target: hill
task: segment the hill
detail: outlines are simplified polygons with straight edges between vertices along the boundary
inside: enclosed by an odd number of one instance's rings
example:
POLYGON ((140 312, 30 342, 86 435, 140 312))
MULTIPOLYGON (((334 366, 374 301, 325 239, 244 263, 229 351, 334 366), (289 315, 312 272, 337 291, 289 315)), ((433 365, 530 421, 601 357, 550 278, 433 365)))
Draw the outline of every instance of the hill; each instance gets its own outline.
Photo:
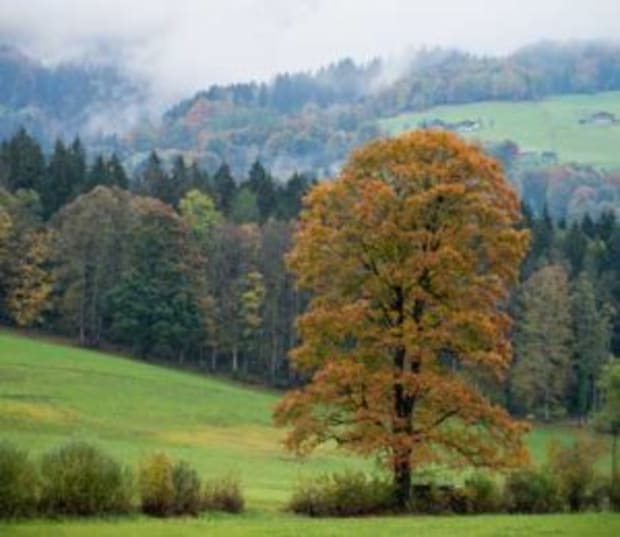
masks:
POLYGON ((512 102, 488 101, 459 105, 450 105, 431 108, 422 112, 400 114, 380 121, 381 129, 390 134, 396 134, 405 130, 434 125, 451 128, 464 136, 486 142, 499 142, 509 139, 517 143, 524 152, 543 154, 562 163, 586 163, 607 169, 620 169, 620 119, 620 93, 616 91, 584 95, 558 95, 535 101, 512 102))
POLYGON ((271 426, 270 409, 277 399, 277 394, 189 373, 181 372, 104 354, 0 333, 0 436, 39 452, 73 437, 95 441, 126 462, 137 463, 144 456, 160 450, 191 461, 204 475, 237 472, 242 478, 251 505, 279 505, 288 497, 291 486, 300 472, 317 472, 339 468, 345 463, 355 466, 362 463, 325 451, 305 463, 284 453, 279 441, 283 433, 271 426))
MULTIPOLYGON (((264 82, 248 81, 225 85, 214 84, 160 112, 160 120, 146 119, 144 102, 157 99, 149 87, 141 87, 115 63, 45 65, 9 46, 0 47, 0 139, 9 137, 21 124, 49 149, 57 136, 68 138, 80 133, 89 148, 119 154, 131 172, 140 166, 155 149, 169 162, 179 153, 213 171, 225 160, 236 176, 243 176, 257 158, 275 175, 284 179, 297 170, 322 176, 334 174, 352 148, 383 133, 381 127, 392 124, 390 119, 440 106, 480 103, 488 117, 497 116, 495 137, 515 139, 527 127, 530 115, 519 116, 521 109, 555 94, 587 98, 597 92, 620 91, 619 47, 611 43, 586 41, 562 43, 539 43, 500 57, 475 56, 459 50, 435 49, 421 50, 398 63, 382 58, 359 64, 346 57, 313 72, 283 72, 264 82), (513 130, 511 123, 502 121, 503 117, 519 117, 513 130), (503 103, 498 109, 487 109, 489 103, 503 103)), ((602 144, 609 148, 614 141, 582 129, 569 134, 572 146, 602 144)), ((591 164, 617 165, 613 157, 594 160, 590 151, 574 151, 574 159, 591 164)), ((545 147, 556 147, 555 138, 536 124, 531 130, 539 133, 545 147)))
MULTIPOLYGON (((199 520, 158 521, 145 519, 114 521, 34 522, 0 527, 2 535, 82 535, 111 536, 130 532, 134 535, 200 535, 207 531, 212 535, 322 535, 326 534, 395 535, 418 530, 427 535, 445 536, 456 531, 464 535, 528 534, 533 535, 561 532, 565 535, 614 535, 620 525, 620 517, 611 514, 529 517, 520 516, 450 517, 402 517, 359 520, 312 520, 274 513, 288 496, 292 484, 299 475, 341 468, 345 465, 370 468, 371 463, 344 457, 330 450, 324 450, 303 463, 283 453, 279 444, 281 432, 273 428, 270 421, 270 410, 278 394, 92 351, 0 333, 0 435, 36 453, 74 437, 94 441, 125 461, 135 464, 144 456, 158 450, 189 460, 205 475, 219 475, 231 471, 240 473, 247 493, 249 512, 241 517, 209 515, 199 520)), ((573 434, 565 428, 536 429, 528 440, 536 457, 542 457, 545 442, 551 437, 566 438, 573 434)))
MULTIPOLYGON (((288 497, 293 481, 302 474, 333 470, 346 466, 371 468, 372 464, 325 449, 303 462, 286 454, 279 441, 283 433, 271 425, 271 409, 279 394, 199 375, 178 371, 102 353, 0 333, 0 436, 39 452, 73 437, 94 441, 124 460, 134 463, 154 451, 162 450, 190 461, 205 475, 238 472, 242 477, 251 506, 277 507, 288 497)), ((535 457, 542 458, 549 437, 563 438, 572 433, 562 428, 537 429, 530 435, 529 442, 535 457)))
POLYGON ((68 138, 80 135, 91 139, 102 132, 108 133, 112 125, 119 125, 119 113, 140 100, 143 92, 114 65, 67 63, 51 66, 45 65, 14 47, 0 44, 0 140, 9 137, 20 127, 25 127, 47 147, 51 147, 56 137, 68 138))

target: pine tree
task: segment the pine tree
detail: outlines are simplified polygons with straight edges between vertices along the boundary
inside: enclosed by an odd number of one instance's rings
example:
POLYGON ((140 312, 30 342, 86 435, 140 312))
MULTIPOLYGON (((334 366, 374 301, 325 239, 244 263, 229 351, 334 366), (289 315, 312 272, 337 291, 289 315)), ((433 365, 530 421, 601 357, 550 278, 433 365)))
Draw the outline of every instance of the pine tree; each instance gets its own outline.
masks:
POLYGON ((216 172, 213 177, 213 187, 216 198, 215 199, 217 208, 225 215, 229 215, 231 210, 236 191, 236 184, 231 174, 230 167, 225 163, 223 163, 216 172))

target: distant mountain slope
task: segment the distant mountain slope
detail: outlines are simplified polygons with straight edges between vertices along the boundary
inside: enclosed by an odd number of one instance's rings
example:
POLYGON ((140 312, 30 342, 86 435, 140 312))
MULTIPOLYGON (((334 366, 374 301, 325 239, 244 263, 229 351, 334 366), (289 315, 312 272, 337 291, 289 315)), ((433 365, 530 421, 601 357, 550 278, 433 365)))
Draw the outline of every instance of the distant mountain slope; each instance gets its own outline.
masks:
MULTIPOLYGON (((24 126, 48 147, 56 136, 72 137, 78 134, 96 134, 96 125, 92 122, 102 114, 111 115, 122 106, 138 100, 139 90, 114 67, 78 64, 63 64, 53 67, 47 67, 14 48, 6 45, 0 45, 0 139, 10 136, 20 126, 24 126)), ((108 123, 114 119, 109 117, 108 123)))
POLYGON ((155 129, 144 126, 135 130, 127 140, 129 146, 140 152, 156 147, 164 151, 184 151, 201 160, 210 168, 225 159, 237 174, 245 173, 257 156, 278 175, 284 175, 298 169, 328 174, 337 168, 351 148, 368 139, 382 134, 378 120, 408 112, 420 111, 438 105, 471 103, 491 100, 508 102, 533 101, 555 94, 586 94, 620 89, 620 47, 605 43, 543 43, 525 48, 505 57, 479 57, 456 51, 438 49, 421 51, 404 64, 396 66, 381 60, 359 65, 350 60, 344 60, 313 73, 287 73, 276 76, 270 83, 251 83, 214 86, 176 105, 165 114, 162 124, 155 129))
POLYGON ((157 150, 166 158, 181 153, 213 170, 223 161, 228 162, 236 176, 244 176, 257 157, 277 176, 284 177, 296 171, 310 171, 320 176, 334 173, 352 148, 369 139, 382 134, 382 119, 425 110, 435 106, 494 101, 535 101, 551 95, 582 94, 620 90, 620 45, 600 42, 576 42, 572 43, 542 43, 524 48, 504 57, 484 57, 453 50, 433 49, 420 51, 402 63, 376 59, 362 65, 346 58, 314 72, 281 73, 267 83, 252 82, 212 86, 174 105, 157 121, 134 118, 125 111, 144 99, 148 89, 137 87, 114 67, 68 64, 48 68, 11 47, 0 47, 0 139, 11 135, 19 125, 24 126, 48 147, 56 136, 72 137, 78 133, 97 151, 117 151, 132 170, 145 160, 151 150, 157 150))
POLYGON ((393 134, 423 126, 434 126, 452 129, 469 138, 486 142, 500 142, 509 138, 518 144, 524 156, 531 152, 546 156, 546 160, 561 163, 587 163, 606 169, 620 169, 620 91, 594 94, 566 95, 549 97, 536 101, 512 102, 490 101, 459 105, 448 105, 431 108, 421 112, 407 113, 380 120, 382 131, 393 134))

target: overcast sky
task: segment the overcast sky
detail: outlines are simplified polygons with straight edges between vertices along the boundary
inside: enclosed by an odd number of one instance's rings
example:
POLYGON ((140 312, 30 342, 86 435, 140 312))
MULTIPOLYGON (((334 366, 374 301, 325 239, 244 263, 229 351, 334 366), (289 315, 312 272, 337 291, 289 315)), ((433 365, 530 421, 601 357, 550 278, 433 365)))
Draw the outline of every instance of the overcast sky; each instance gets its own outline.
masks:
POLYGON ((119 57, 130 71, 151 81, 159 94, 169 99, 185 96, 212 83, 268 78, 276 72, 314 68, 345 56, 363 60, 379 55, 396 57, 421 46, 455 46, 478 52, 506 53, 523 44, 540 39, 620 38, 620 0, 201 0, 0 0, 0 41, 11 42, 50 62, 86 57, 95 60, 110 56, 119 57))

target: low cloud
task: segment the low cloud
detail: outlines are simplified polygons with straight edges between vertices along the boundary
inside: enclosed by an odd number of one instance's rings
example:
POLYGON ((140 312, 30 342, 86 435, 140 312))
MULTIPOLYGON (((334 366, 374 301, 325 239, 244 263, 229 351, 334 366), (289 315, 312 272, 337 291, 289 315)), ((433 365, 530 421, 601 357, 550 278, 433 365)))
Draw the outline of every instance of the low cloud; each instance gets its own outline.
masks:
POLYGON ((620 33, 620 22, 617 0, 510 0, 436 0, 432 2, 411 0, 230 0, 77 0, 28 0, 24 2, 3 2, 0 6, 0 40, 20 47, 46 62, 74 61, 111 62, 120 65, 137 80, 149 85, 159 100, 168 103, 211 84, 254 79, 267 79, 277 72, 316 68, 344 56, 363 61, 378 56, 402 57, 403 51, 423 46, 450 46, 483 53, 506 53, 526 43, 545 38, 555 39, 616 38, 620 33))

